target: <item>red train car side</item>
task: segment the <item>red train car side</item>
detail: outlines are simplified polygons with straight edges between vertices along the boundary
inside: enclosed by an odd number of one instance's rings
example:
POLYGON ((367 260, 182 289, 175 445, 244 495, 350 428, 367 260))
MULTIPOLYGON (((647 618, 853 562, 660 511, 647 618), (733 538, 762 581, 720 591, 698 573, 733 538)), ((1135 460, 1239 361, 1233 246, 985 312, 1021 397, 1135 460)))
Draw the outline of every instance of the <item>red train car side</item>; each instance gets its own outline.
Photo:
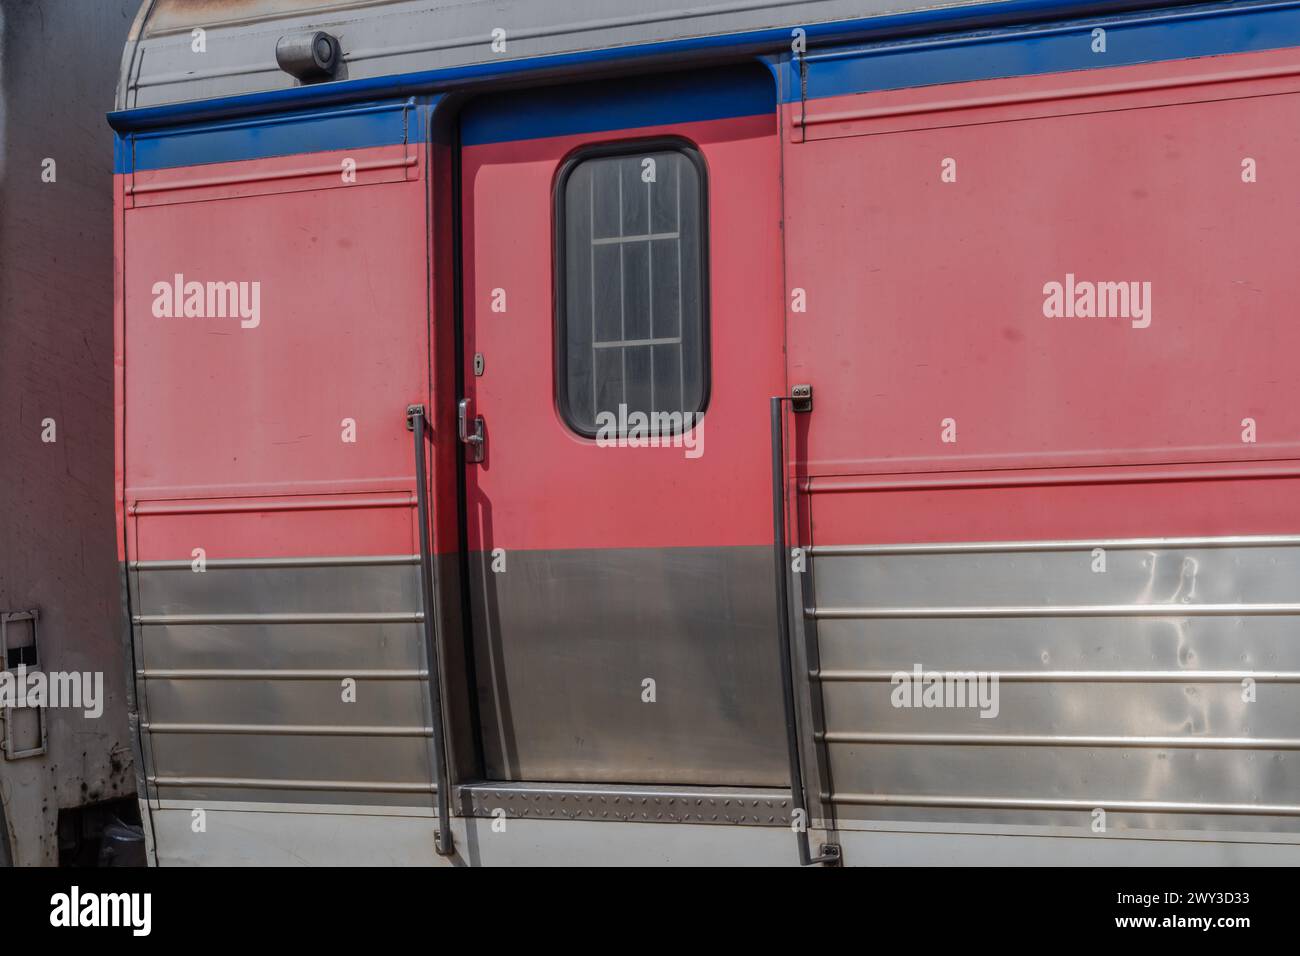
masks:
POLYGON ((645 12, 587 22, 519 4, 505 27, 420 0, 370 4, 354 17, 322 6, 200 19, 172 0, 142 19, 128 52, 117 129, 120 558, 127 568, 146 820, 156 863, 301 861, 758 863, 1284 861, 1296 858, 1299 648, 1290 633, 1300 529, 1287 493, 1300 476, 1289 304, 1300 290, 1286 245, 1297 186, 1283 173, 1300 153, 1300 3, 1122 10, 1000 3, 862 10, 836 0, 645 12))

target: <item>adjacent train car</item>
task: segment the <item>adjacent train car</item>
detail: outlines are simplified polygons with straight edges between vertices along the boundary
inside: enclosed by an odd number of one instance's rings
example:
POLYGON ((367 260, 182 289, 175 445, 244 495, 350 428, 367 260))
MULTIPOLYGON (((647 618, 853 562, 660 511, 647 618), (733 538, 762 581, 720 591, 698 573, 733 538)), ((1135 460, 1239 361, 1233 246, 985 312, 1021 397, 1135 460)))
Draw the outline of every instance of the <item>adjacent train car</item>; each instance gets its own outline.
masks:
POLYGON ((5 0, 0 6, 0 865, 95 864, 104 827, 135 822, 137 805, 120 630, 121 580, 113 559, 114 513, 107 487, 113 472, 112 258, 111 135, 101 120, 111 106, 121 50, 139 5, 138 0, 105 3, 76 0, 5 0), (96 701, 89 707, 43 706, 50 698, 17 694, 19 675, 35 680, 79 674, 96 701))
POLYGON ((1300 450, 1292 212, 1300 198, 1300 3, 1161 5, 881 0, 680 4, 680 0, 447 4, 422 0, 151 0, 127 43, 116 113, 118 551, 126 576, 142 810, 155 863, 601 864, 1267 863, 1300 861, 1300 641, 1296 639, 1300 450))

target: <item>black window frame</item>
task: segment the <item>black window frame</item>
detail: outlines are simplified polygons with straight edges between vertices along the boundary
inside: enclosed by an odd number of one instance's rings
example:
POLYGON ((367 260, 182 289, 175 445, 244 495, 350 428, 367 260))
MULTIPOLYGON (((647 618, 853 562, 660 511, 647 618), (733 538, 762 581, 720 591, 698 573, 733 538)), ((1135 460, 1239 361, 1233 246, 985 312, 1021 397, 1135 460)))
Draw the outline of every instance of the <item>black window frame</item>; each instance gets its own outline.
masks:
MULTIPOLYGON (((583 427, 575 417, 569 403, 567 354, 568 342, 566 315, 567 290, 566 271, 566 188, 572 172, 586 160, 660 152, 675 152, 684 156, 696 168, 699 184, 698 247, 700 251, 699 264, 701 387, 699 407, 689 412, 698 418, 707 412, 711 396, 711 322, 709 184, 708 168, 699 146, 685 138, 677 136, 657 136, 604 142, 580 147, 565 157, 558 170, 552 192, 553 228, 553 297, 554 385, 555 405, 562 420, 571 431, 584 438, 595 440, 601 429, 583 427)), ((676 411, 686 414, 688 410, 684 408, 676 411)), ((619 430, 619 438, 627 433, 619 430)))

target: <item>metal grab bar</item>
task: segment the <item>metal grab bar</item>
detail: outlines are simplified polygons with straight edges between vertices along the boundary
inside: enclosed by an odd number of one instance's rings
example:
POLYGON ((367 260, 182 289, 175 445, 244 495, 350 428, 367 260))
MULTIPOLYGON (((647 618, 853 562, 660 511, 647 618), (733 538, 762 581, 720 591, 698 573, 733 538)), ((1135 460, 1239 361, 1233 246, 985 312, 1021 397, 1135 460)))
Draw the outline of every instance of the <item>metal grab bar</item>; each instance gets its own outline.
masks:
POLYGON ((450 827, 448 777, 444 749, 443 720, 438 649, 438 617, 435 590, 432 583, 433 565, 429 528, 429 506, 425 462, 426 419, 424 406, 416 404, 407 407, 407 423, 414 435, 414 447, 420 551, 420 579, 422 599, 422 620, 428 667, 432 730, 430 737, 430 752, 435 774, 438 827, 435 849, 440 856, 451 856, 454 852, 453 839, 450 827))
POLYGON ((840 861, 839 845, 825 844, 815 858, 811 853, 808 835, 808 815, 805 803, 793 680, 793 659, 789 620, 788 582, 786 573, 785 486, 783 434, 783 403, 790 401, 795 403, 796 410, 811 410, 811 386, 796 386, 791 397, 776 396, 770 399, 772 486, 773 551, 782 688, 791 792, 792 816, 801 866, 821 863, 834 864, 840 861))

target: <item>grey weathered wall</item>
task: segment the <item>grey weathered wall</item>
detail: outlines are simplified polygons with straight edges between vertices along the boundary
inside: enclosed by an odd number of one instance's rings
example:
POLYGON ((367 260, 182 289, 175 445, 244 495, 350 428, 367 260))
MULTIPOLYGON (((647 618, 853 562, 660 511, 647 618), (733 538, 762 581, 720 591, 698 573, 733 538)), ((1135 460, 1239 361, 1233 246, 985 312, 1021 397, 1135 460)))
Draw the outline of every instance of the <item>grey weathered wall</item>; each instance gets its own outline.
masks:
POLYGON ((0 784, 16 863, 53 863, 57 852, 54 837, 58 809, 133 793, 134 778, 126 727, 124 674, 118 627, 118 590, 113 505, 112 138, 103 114, 112 107, 122 48, 140 0, 0 0, 0 611, 39 607, 42 664, 45 670, 103 671, 107 701, 102 718, 88 721, 79 711, 51 711, 47 756, 0 764, 0 784), (42 419, 55 419, 57 442, 42 442, 42 419), (56 160, 57 181, 42 183, 42 160, 56 160))

